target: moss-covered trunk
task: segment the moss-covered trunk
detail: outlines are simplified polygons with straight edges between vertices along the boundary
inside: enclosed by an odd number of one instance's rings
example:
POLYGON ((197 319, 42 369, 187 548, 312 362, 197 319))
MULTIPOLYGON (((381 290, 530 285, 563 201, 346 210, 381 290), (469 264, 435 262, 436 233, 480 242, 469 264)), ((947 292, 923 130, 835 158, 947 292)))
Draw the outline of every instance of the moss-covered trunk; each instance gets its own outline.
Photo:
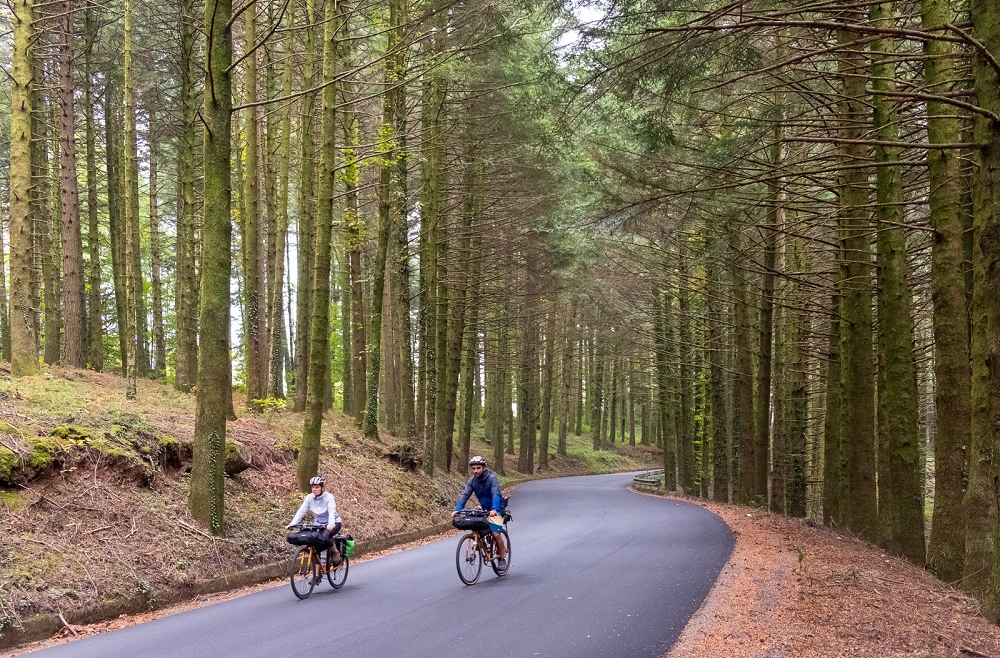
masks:
MULTIPOLYGON (((995 550, 1000 544, 1000 492, 997 487, 1000 470, 996 459, 1000 451, 1000 121, 977 115, 975 122, 975 140, 981 144, 979 166, 974 179, 974 216, 976 248, 974 254, 974 278, 981 283, 973 314, 974 332, 982 341, 974 343, 975 376, 973 380, 975 408, 972 454, 975 470, 989 469, 989 483, 978 475, 969 482, 991 510, 985 518, 993 523, 992 542, 984 536, 976 553, 991 556, 991 573, 983 595, 983 613, 994 622, 1000 621, 1000 551, 995 550)), ((972 0, 971 5, 974 32, 986 52, 976 50, 973 65, 976 105, 1000 117, 1000 74, 994 64, 1000 57, 1000 5, 992 0, 972 0)), ((982 527, 982 520, 975 519, 969 528, 982 527)))
POLYGON ((64 320, 65 330, 64 363, 71 367, 81 368, 85 365, 84 342, 85 333, 82 235, 76 161, 76 149, 73 65, 74 14, 71 10, 72 3, 68 0, 63 0, 60 6, 59 79, 59 95, 60 113, 59 130, 60 152, 60 195, 62 211, 62 247, 63 257, 62 272, 64 320))
MULTIPOLYGON (((244 199, 245 213, 242 220, 244 287, 244 303, 246 378, 246 400, 248 407, 254 406, 253 400, 267 398, 267 362, 266 293, 266 253, 261 191, 262 167, 260 155, 260 143, 263 126, 260 106, 254 105, 259 98, 257 50, 244 60, 246 102, 252 105, 246 112, 245 138, 244 199)), ((245 14, 245 51, 248 52, 257 45, 256 0, 249 0, 245 14)))
POLYGON ((748 283, 745 272, 737 265, 743 258, 742 233, 737 229, 733 232, 729 247, 734 321, 735 364, 734 427, 733 448, 738 458, 737 482, 734 491, 735 502, 746 505, 754 501, 753 468, 755 456, 753 405, 753 378, 749 313, 747 298, 748 283))
MULTIPOLYGON (((730 452, 729 419, 724 371, 726 366, 726 346, 724 316, 724 303, 721 277, 709 275, 706 278, 706 304, 708 339, 707 344, 707 358, 710 370, 711 407, 713 451, 713 499, 722 502, 729 502, 730 480, 730 452)), ((713 233, 708 236, 708 251, 714 262, 723 263, 725 258, 723 241, 713 233)), ((648 443, 645 422, 643 427, 642 444, 648 443)), ((645 404, 643 410, 645 416, 645 404)))
POLYGON ((31 50, 35 37, 34 0, 17 0, 12 3, 13 17, 13 30, 10 157, 10 247, 11 291, 11 374, 16 377, 36 374, 39 370, 36 337, 31 303, 32 209, 32 160, 31 156, 32 128, 31 120, 33 75, 31 63, 31 50))
MULTIPOLYGON (((267 324, 269 329, 268 397, 281 399, 285 397, 285 351, 286 344, 284 316, 285 301, 284 297, 285 271, 285 255, 289 223, 288 219, 292 136, 291 131, 292 103, 286 101, 281 114, 276 197, 274 201, 276 213, 272 231, 274 238, 274 257, 272 265, 272 277, 269 282, 269 306, 270 312, 267 324)), ((286 34, 283 43, 283 56, 290 57, 293 51, 293 36, 295 32, 295 3, 289 3, 286 13, 286 34)), ((282 74, 282 97, 291 96, 293 67, 291 60, 286 60, 282 74)))
POLYGON ((863 52, 852 46, 861 36, 850 27, 863 19, 852 4, 837 15, 845 26, 837 31, 837 39, 842 48, 837 55, 838 71, 841 81, 841 98, 838 109, 838 135, 841 139, 839 158, 844 167, 840 175, 840 194, 839 223, 845 275, 841 282, 841 340, 842 422, 850 430, 842 444, 846 461, 845 518, 848 527, 860 536, 874 541, 877 534, 875 423, 872 313, 871 220, 869 205, 868 170, 858 165, 869 158, 869 148, 861 141, 869 121, 866 93, 867 66, 863 52))
POLYGON ((189 503, 193 516, 216 533, 221 533, 224 526, 224 453, 228 407, 231 403, 226 391, 230 388, 230 299, 229 288, 231 269, 231 167, 232 93, 230 68, 232 63, 231 0, 208 0, 205 9, 205 27, 208 44, 204 101, 201 114, 205 123, 202 249, 199 361, 194 444, 189 503))
POLYGON ((198 330, 199 288, 196 270, 196 239, 197 229, 195 189, 195 143, 197 139, 197 113, 196 80, 198 63, 196 59, 194 0, 183 0, 179 18, 180 26, 181 60, 179 69, 182 123, 182 129, 178 146, 178 159, 179 187, 175 249, 176 265, 175 289, 176 342, 174 387, 178 390, 188 392, 196 382, 198 371, 198 330))
MULTIPOLYGON (((971 374, 969 362, 969 339, 963 263, 963 223, 961 215, 961 186, 959 152, 954 149, 932 149, 927 154, 929 184, 928 198, 931 226, 934 232, 931 255, 931 277, 935 354, 935 399, 937 426, 935 441, 935 483, 934 506, 927 560, 931 570, 948 583, 961 579, 965 548, 965 525, 962 512, 966 452, 971 438, 971 374)), ((949 95, 953 92, 956 71, 952 57, 953 49, 949 42, 930 39, 924 43, 924 75, 929 94, 949 95)), ((927 101, 927 131, 929 144, 950 144, 960 141, 960 126, 951 105, 937 101, 927 101)), ((950 0, 921 0, 922 25, 926 28, 935 28, 951 21, 950 0)))
MULTIPOLYGON (((101 293, 101 282, 100 227, 98 213, 98 195, 96 145, 96 133, 94 115, 93 70, 92 49, 88 48, 84 53, 84 95, 87 201, 88 229, 87 245, 89 260, 87 276, 88 283, 87 298, 87 361, 91 370, 102 371, 104 366, 103 323, 101 293)), ((85 32, 91 34, 93 29, 93 7, 88 5, 85 11, 85 32)))
POLYGON ((317 209, 313 247, 315 252, 312 282, 312 313, 310 321, 309 372, 303 435, 297 468, 299 484, 303 491, 308 491, 310 478, 318 472, 321 431, 330 357, 329 322, 333 208, 336 158, 335 143, 337 128, 336 122, 337 86, 334 82, 337 75, 338 63, 337 32, 339 21, 339 10, 336 0, 325 0, 322 80, 325 85, 322 92, 320 159, 320 168, 317 192, 317 209))
MULTIPOLYGON (((310 322, 312 305, 312 276, 314 253, 313 244, 314 218, 316 214, 316 201, 314 197, 314 111, 314 95, 310 93, 302 97, 300 128, 300 159, 297 236, 297 261, 296 334, 295 353, 296 367, 295 390, 293 406, 295 411, 305 411, 309 371, 310 322)), ((314 0, 306 0, 307 25, 304 31, 305 50, 302 74, 304 88, 313 86, 315 70, 315 19, 314 0)))
MULTIPOLYGON (((911 292, 907 282, 906 241, 902 178, 897 146, 875 146, 876 178, 877 259, 878 289, 877 305, 878 329, 878 436, 889 462, 879 461, 880 473, 879 488, 882 546, 921 565, 925 558, 923 510, 923 462, 919 438, 916 370, 913 358, 913 329, 910 306, 911 292)), ((889 58, 893 56, 891 40, 881 39, 872 44, 872 101, 874 125, 878 139, 887 144, 899 141, 897 106, 891 95, 895 92, 896 67, 889 58)), ((885 2, 872 4, 870 19, 879 24, 891 24, 891 7, 885 2)))

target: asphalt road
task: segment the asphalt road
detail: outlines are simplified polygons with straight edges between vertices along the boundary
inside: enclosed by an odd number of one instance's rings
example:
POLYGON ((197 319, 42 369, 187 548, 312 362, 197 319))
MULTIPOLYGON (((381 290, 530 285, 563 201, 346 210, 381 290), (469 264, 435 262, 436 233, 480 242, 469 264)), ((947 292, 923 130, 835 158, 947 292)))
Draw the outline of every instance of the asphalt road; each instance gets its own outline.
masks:
POLYGON ((351 566, 346 586, 336 592, 324 581, 306 601, 297 600, 286 585, 30 654, 38 658, 166 658, 393 657, 436 658, 482 656, 501 658, 527 656, 617 658, 662 657, 702 602, 731 553, 734 541, 724 521, 698 505, 628 492, 629 474, 534 481, 518 486, 510 499, 512 563, 508 575, 497 579, 486 564, 480 582, 468 588, 458 578, 454 559, 459 535, 351 566))

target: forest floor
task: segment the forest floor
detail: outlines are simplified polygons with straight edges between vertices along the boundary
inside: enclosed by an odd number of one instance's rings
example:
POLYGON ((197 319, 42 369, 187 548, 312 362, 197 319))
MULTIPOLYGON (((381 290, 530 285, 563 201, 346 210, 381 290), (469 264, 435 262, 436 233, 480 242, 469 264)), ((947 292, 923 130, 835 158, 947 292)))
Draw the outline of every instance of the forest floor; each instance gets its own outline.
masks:
POLYGON ((794 519, 741 507, 688 499, 718 514, 733 529, 736 541, 734 552, 704 604, 690 622, 666 658, 702 658, 708 656, 731 658, 801 658, 830 657, 873 658, 962 656, 980 658, 1000 658, 1000 628, 979 615, 977 600, 939 581, 924 569, 857 539, 801 519, 794 519))
MULTIPOLYGON (((288 558, 285 529, 303 496, 297 489, 295 462, 304 415, 287 410, 258 415, 244 411, 241 398, 234 401, 240 417, 229 423, 229 438, 239 441, 252 456, 252 467, 225 479, 225 532, 220 538, 207 534, 188 512, 187 500, 195 395, 178 393, 164 383, 140 379, 138 400, 125 400, 125 380, 115 374, 47 367, 40 376, 17 379, 4 378, 0 369, 0 640, 34 618, 62 615, 65 635, 84 633, 77 625, 126 612, 163 607, 165 602, 189 599, 214 579, 225 579, 218 591, 236 574, 256 573, 288 558)), ((467 474, 463 466, 444 476, 430 477, 409 459, 418 451, 386 433, 378 440, 364 438, 351 418, 331 411, 323 422, 320 470, 334 495, 347 532, 352 533, 360 549, 390 543, 404 533, 421 532, 446 524, 467 474)), ((547 477, 648 469, 662 461, 656 448, 617 446, 612 450, 592 451, 589 437, 572 437, 567 457, 550 456, 547 477)), ((504 488, 529 477, 515 474, 516 455, 507 455, 504 488)), ((471 452, 486 455, 493 468, 492 450, 474 430, 471 452)))

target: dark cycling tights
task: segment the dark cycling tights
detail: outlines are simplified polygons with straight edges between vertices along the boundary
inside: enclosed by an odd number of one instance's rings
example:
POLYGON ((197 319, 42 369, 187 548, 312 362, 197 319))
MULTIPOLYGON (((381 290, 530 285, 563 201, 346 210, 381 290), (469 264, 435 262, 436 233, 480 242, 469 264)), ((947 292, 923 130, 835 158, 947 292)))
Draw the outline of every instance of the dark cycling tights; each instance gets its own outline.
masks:
POLYGON ((320 531, 319 539, 324 543, 330 542, 332 537, 338 533, 339 533, 342 527, 342 522, 337 522, 334 526, 333 531, 325 527, 320 531))

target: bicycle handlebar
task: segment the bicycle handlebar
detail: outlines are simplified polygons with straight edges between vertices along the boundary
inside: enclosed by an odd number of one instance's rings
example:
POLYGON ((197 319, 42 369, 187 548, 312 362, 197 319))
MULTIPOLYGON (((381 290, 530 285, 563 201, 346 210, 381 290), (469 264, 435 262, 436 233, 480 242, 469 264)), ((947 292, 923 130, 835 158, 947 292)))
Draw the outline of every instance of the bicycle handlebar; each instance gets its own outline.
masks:
POLYGON ((489 516, 489 511, 477 508, 469 509, 457 510, 456 513, 467 516, 480 517, 485 517, 489 516))

